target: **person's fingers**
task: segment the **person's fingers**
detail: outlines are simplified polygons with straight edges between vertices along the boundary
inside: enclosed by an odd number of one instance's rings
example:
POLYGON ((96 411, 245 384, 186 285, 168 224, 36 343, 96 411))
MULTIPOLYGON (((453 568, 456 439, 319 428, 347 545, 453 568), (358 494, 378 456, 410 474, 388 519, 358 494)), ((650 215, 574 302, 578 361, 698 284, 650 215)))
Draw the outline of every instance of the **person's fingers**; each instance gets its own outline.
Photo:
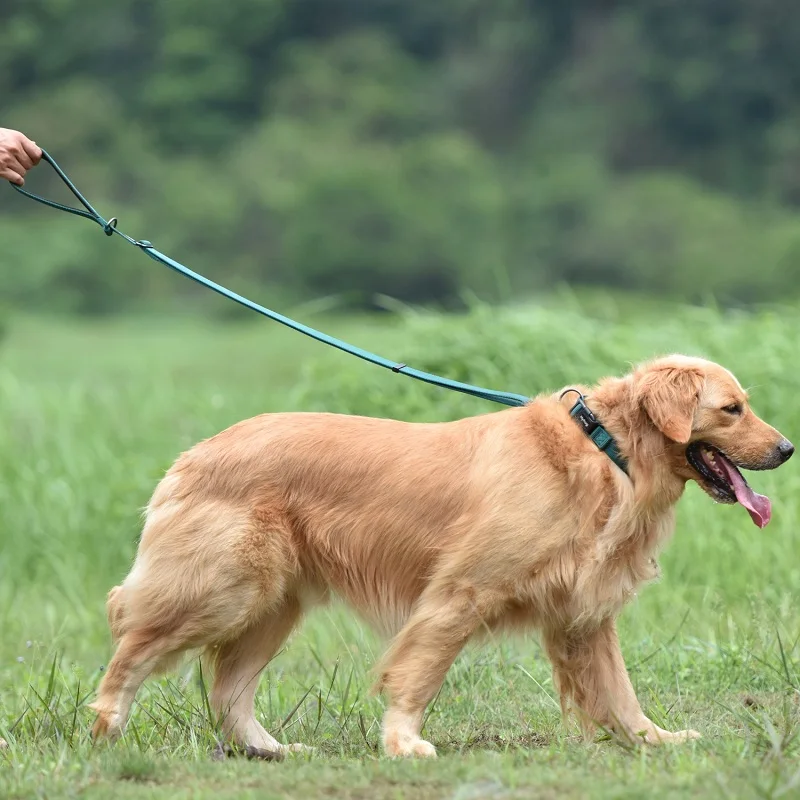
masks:
MULTIPOLYGON (((8 167, 0 168, 0 179, 4 179, 22 187, 24 184, 24 170, 21 174, 8 167)), ((18 169, 22 170, 19 166, 18 169)))
MULTIPOLYGON (((23 170, 22 174, 33 167, 33 160, 27 152, 21 142, 20 145, 12 150, 12 155, 23 170)), ((13 163, 11 168, 14 168, 13 163)))
POLYGON ((31 163, 31 166, 35 166, 41 160, 42 154, 41 148, 33 141, 23 136, 22 142, 22 146, 25 152, 30 159, 31 163))

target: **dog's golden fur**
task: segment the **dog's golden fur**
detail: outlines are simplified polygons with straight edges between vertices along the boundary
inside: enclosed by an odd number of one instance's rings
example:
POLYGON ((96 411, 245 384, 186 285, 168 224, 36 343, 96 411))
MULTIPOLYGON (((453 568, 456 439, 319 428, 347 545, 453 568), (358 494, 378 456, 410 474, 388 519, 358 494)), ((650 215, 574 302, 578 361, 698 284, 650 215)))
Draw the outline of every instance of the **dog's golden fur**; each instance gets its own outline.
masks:
POLYGON ((746 392, 726 369, 704 360, 673 356, 643 365, 625 377, 607 379, 585 392, 589 406, 613 435, 629 464, 629 478, 583 434, 568 412, 576 396, 542 395, 526 406, 443 424, 421 424, 329 414, 270 414, 240 422, 182 455, 158 486, 150 502, 135 564, 125 582, 109 594, 107 615, 117 646, 95 703, 95 736, 120 734, 139 685, 154 670, 167 668, 183 652, 202 647, 216 673, 210 699, 229 739, 264 756, 285 751, 254 718, 253 703, 258 677, 307 609, 335 593, 393 639, 379 666, 377 686, 390 696, 383 728, 384 747, 390 755, 434 755, 434 747, 419 736, 423 713, 463 645, 480 631, 525 624, 540 629, 565 709, 575 708, 587 730, 599 724, 626 738, 655 743, 696 737, 695 731, 666 732, 644 716, 627 676, 614 619, 639 586, 657 575, 656 555, 673 530, 673 509, 688 479, 702 480, 686 461, 686 443, 701 438, 725 452, 738 465, 754 468, 777 466, 781 435, 748 409, 746 392), (743 407, 737 416, 722 410, 733 403, 743 407))

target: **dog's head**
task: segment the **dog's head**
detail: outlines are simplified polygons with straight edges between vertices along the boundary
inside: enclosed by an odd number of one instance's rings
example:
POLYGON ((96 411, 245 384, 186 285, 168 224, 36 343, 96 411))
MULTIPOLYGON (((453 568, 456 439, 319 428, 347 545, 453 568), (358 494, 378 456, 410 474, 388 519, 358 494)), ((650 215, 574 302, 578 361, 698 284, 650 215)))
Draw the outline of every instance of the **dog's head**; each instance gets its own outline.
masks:
POLYGON ((772 512, 769 499, 752 491, 739 470, 765 470, 777 468, 791 457, 795 448, 784 436, 757 416, 750 408, 746 391, 728 370, 710 361, 680 356, 671 356, 651 362, 633 374, 634 399, 651 424, 666 440, 667 449, 673 454, 673 469, 681 478, 694 479, 716 502, 743 504, 758 527, 764 527, 769 521, 772 512))

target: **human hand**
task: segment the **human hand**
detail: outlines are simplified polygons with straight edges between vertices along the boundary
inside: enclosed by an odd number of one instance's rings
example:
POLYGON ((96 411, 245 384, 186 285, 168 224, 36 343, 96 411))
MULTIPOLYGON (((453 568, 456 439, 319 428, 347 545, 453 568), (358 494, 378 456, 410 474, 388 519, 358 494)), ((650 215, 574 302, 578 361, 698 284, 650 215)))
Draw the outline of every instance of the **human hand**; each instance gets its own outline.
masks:
POLYGON ((24 185, 24 175, 41 160, 42 153, 40 148, 23 134, 15 130, 0 128, 0 177, 20 186, 24 185))

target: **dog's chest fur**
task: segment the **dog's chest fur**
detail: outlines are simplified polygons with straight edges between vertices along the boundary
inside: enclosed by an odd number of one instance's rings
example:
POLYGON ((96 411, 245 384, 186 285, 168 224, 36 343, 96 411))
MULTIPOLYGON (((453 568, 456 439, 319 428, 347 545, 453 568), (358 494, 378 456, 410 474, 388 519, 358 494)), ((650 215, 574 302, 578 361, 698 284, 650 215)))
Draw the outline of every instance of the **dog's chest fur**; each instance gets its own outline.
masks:
POLYGON ((586 550, 586 557, 582 563, 576 564, 574 587, 568 606, 575 624, 589 619, 597 621, 617 614, 636 594, 641 585, 659 577, 660 570, 656 559, 661 548, 672 533, 674 526, 674 512, 670 509, 653 519, 634 519, 633 523, 626 513, 613 514, 608 523, 586 550))
POLYGON ((570 537, 560 534, 555 537, 561 545, 542 553, 528 564, 522 596, 518 596, 520 608, 537 626, 550 625, 556 620, 559 626, 574 627, 591 626, 618 614, 622 607, 633 598, 642 585, 659 577, 660 572, 656 558, 674 528, 674 514, 671 508, 653 517, 645 518, 631 513, 631 509, 623 502, 614 508, 601 529, 587 529, 570 537))

